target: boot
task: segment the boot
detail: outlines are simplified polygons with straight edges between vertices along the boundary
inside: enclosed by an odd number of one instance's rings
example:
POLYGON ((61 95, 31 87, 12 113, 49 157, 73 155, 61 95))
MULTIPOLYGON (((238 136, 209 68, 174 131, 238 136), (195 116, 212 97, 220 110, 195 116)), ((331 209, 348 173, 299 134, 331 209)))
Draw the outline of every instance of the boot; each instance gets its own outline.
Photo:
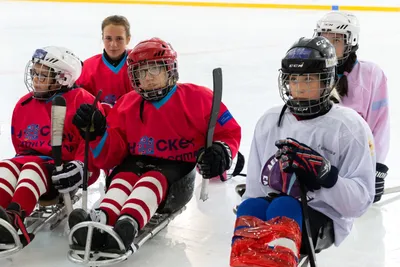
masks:
MULTIPOLYGON (((105 224, 106 224, 106 218, 104 213, 100 210, 91 212, 89 215, 85 210, 81 209, 76 209, 71 212, 68 219, 68 223, 71 230, 75 225, 76 225, 82 222, 89 221, 99 222, 105 224)), ((105 234, 99 230, 95 228, 93 232, 92 240, 91 249, 96 251, 103 247, 105 240, 105 234)), ((87 228, 81 228, 74 232, 73 238, 74 240, 80 248, 85 248, 86 244, 87 234, 87 228)))
MULTIPOLYGON (((4 227, 0 225, 0 244, 14 244, 15 242, 13 237, 11 233, 4 227)), ((1 207, 0 208, 0 219, 1 219, 13 226, 17 231, 17 229, 13 224, 13 220, 10 215, 6 212, 6 210, 1 207)))
MULTIPOLYGON (((25 211, 23 211, 18 203, 13 202, 9 204, 6 210, 0 207, 0 218, 4 220, 14 227, 16 231, 20 230, 22 234, 20 236, 20 240, 24 246, 30 243, 34 236, 28 232, 24 224, 25 215, 25 211)), ((7 244, 15 244, 14 238, 10 232, 4 227, 0 226, 0 243, 7 244)))
POLYGON ((107 234, 107 238, 105 250, 106 252, 115 253, 119 254, 124 253, 129 250, 134 240, 138 233, 138 229, 139 227, 137 221, 131 217, 126 215, 124 215, 119 218, 114 227, 114 231, 118 234, 122 241, 126 249, 121 251, 121 250, 117 242, 114 238, 107 234))

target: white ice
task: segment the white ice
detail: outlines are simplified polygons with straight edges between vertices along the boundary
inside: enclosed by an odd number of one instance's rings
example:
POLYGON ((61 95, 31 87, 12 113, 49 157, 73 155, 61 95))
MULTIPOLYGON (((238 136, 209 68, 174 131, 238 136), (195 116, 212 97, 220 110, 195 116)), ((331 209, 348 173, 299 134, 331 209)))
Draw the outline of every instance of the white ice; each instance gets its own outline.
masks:
MULTIPOLYGON (((10 158, 14 154, 10 137, 10 121, 13 108, 18 99, 27 92, 23 80, 25 65, 36 48, 49 45, 58 45, 70 48, 83 59, 102 52, 101 31, 100 27, 102 19, 109 15, 118 14, 126 16, 131 23, 133 36, 130 47, 134 46, 138 41, 155 36, 163 38, 170 42, 179 54, 180 81, 212 86, 212 68, 223 67, 224 89, 223 100, 242 127, 241 150, 247 157, 255 123, 265 110, 274 105, 282 105, 277 88, 277 77, 281 59, 288 48, 301 36, 311 36, 316 21, 325 11, 270 10, 201 8, 134 5, 0 2, 0 67, 1 95, 0 99, 1 113, 0 158, 10 158)), ((229 266, 230 242, 235 218, 231 208, 241 200, 234 193, 235 184, 245 181, 241 178, 223 183, 215 181, 210 184, 210 199, 206 202, 199 201, 200 177, 197 181, 196 193, 185 212, 176 218, 168 227, 147 243, 127 261, 117 266, 186 267, 212 267, 229 266)), ((319 266, 332 267, 341 266, 396 267, 400 265, 400 230, 399 223, 400 195, 393 194, 385 197, 379 204, 373 205, 365 215, 357 220, 351 234, 339 248, 332 247, 318 255, 319 266)), ((388 186, 400 186, 400 165, 397 161, 398 155, 400 129, 397 122, 400 107, 397 103, 397 74, 399 62, 400 18, 398 13, 357 13, 362 26, 360 42, 359 58, 376 62, 385 70, 388 78, 392 130, 391 149, 386 163, 391 169, 387 180, 388 186)), ((19 254, 9 259, 0 260, 0 266, 65 267, 74 265, 67 260, 67 238, 63 236, 64 224, 51 232, 47 230, 40 232, 34 241, 19 254)), ((90 206, 97 201, 102 191, 102 183, 97 183, 90 191, 90 206)))

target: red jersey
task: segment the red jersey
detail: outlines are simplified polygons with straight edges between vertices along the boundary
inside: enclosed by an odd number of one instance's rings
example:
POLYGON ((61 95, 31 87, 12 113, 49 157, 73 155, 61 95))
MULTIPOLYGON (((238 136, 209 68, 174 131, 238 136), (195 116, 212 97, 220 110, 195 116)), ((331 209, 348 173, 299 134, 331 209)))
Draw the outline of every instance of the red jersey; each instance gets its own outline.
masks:
MULTIPOLYGON (((103 137, 91 142, 91 150, 94 156, 96 165, 101 168, 110 169, 120 164, 127 155, 145 155, 179 161, 196 162, 197 151, 205 145, 207 130, 211 112, 213 93, 210 89, 192 84, 177 84, 161 101, 152 102, 143 100, 141 96, 134 91, 123 96, 116 104, 107 116, 107 130, 103 137)), ((214 133, 214 141, 221 141, 229 145, 233 158, 237 154, 241 138, 241 129, 225 105, 221 103, 221 107, 217 124, 214 133)))
POLYGON ((102 94, 99 100, 103 103, 114 105, 116 101, 123 95, 133 90, 128 74, 126 60, 127 56, 130 51, 128 50, 118 66, 115 67, 106 60, 104 54, 96 55, 86 60, 83 65, 82 74, 76 82, 77 85, 85 89, 92 94, 96 96, 99 91, 102 90, 102 94))
MULTIPOLYGON (((21 164, 26 163, 23 159, 24 155, 37 155, 46 158, 51 159, 52 155, 51 142, 51 108, 52 104, 50 99, 46 101, 42 101, 32 98, 32 94, 28 93, 19 100, 14 109, 12 117, 12 124, 11 132, 12 142, 17 155, 15 159, 18 163, 18 159, 21 158, 21 164)), ((62 160, 66 162, 76 160, 84 161, 84 140, 79 133, 78 129, 72 124, 72 120, 79 106, 84 103, 93 103, 94 97, 82 88, 78 88, 64 93, 60 93, 57 95, 63 95, 66 101, 67 106, 63 136, 62 160)), ((92 174, 89 180, 89 184, 93 183, 99 175, 100 171, 89 163, 89 170, 92 174)), ((98 108, 102 111, 102 107, 98 104, 98 108)), ((94 162, 90 157, 88 162, 94 162)))

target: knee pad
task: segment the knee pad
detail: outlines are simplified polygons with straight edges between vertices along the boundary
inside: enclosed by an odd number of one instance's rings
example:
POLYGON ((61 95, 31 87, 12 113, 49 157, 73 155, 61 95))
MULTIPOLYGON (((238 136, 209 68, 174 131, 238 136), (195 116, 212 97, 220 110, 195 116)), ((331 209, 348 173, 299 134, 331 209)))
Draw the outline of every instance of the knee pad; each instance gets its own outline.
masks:
POLYGON ((242 216, 253 216, 258 218, 264 221, 266 221, 266 212, 270 204, 266 199, 262 198, 250 198, 245 200, 238 206, 237 213, 237 218, 241 217, 242 216))
POLYGON ((302 223, 303 219, 302 210, 300 202, 296 199, 290 196, 280 196, 282 197, 275 198, 270 204, 266 213, 266 219, 267 221, 276 217, 282 217, 282 216, 295 220, 298 224, 300 228, 301 231, 302 229, 302 223))

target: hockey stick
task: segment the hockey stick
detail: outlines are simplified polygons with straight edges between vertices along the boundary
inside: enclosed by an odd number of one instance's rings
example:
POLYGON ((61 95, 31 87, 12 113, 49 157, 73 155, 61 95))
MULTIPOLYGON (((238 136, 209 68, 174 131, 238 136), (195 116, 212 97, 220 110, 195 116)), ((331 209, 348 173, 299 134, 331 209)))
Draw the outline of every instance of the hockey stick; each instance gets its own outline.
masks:
MULTIPOLYGON (((56 96, 52 101, 51 116, 51 122, 52 126, 51 137, 52 155, 55 163, 56 170, 60 172, 63 168, 62 155, 62 141, 63 137, 64 125, 66 113, 66 102, 64 97, 60 96, 56 96)), ((63 196, 64 204, 67 211, 67 216, 71 213, 73 209, 71 197, 69 193, 64 193, 63 196)))
POLYGON ((306 235, 307 233, 307 239, 306 243, 307 247, 309 260, 311 267, 316 267, 316 258, 314 246, 311 234, 311 229, 309 219, 308 208, 306 192, 307 192, 305 186, 299 181, 300 185, 301 199, 302 211, 304 220, 306 235))
POLYGON ((395 186, 397 187, 393 187, 387 188, 385 189, 383 195, 386 195, 396 193, 400 193, 400 186, 395 186))
MULTIPOLYGON (((206 142, 206 148, 212 147, 214 132, 218 117, 222 98, 222 68, 217 68, 213 70, 213 99, 210 118, 208 127, 207 131, 206 142)), ((208 191, 209 179, 204 179, 203 177, 201 186, 200 199, 206 201, 208 198, 208 191)))
MULTIPOLYGON (((91 128, 92 121, 90 121, 90 122, 86 129, 85 135, 85 139, 84 160, 83 178, 82 191, 82 209, 86 211, 87 211, 88 199, 87 186, 88 188, 88 173, 89 153, 90 132, 90 126, 91 128)), ((97 103, 102 93, 101 89, 96 96, 92 106, 93 109, 96 109, 97 103)))

